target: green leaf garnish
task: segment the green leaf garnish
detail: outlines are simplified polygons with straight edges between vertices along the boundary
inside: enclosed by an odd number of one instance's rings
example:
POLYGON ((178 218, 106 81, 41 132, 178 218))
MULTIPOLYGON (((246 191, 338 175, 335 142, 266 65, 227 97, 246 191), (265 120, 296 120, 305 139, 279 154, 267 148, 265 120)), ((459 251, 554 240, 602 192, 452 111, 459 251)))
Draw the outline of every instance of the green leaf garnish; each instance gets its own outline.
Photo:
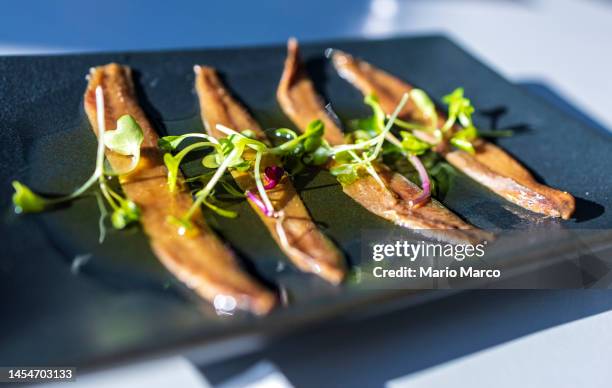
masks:
POLYGON ((356 171, 348 174, 340 174, 336 176, 337 179, 340 184, 345 185, 349 185, 353 183, 358 179, 359 179, 359 176, 356 171))
POLYGON ((409 153, 416 155, 420 155, 424 153, 431 148, 431 145, 419 139, 411 133, 406 131, 401 131, 400 134, 402 138, 401 143, 402 148, 409 153))
POLYGON ((473 146, 472 141, 476 139, 478 135, 476 128, 472 126, 470 126, 456 132, 450 140, 451 144, 460 149, 473 154, 476 152, 473 146))
POLYGON ((355 170, 356 166, 352 164, 346 163, 348 164, 342 164, 334 166, 329 170, 330 174, 336 176, 346 174, 352 174, 355 170))
POLYGON ((376 136, 377 132, 375 132, 364 130, 357 130, 351 133, 352 137, 352 142, 356 144, 359 143, 371 140, 372 138, 376 136))
MULTIPOLYGON (((114 211, 111 217, 113 226, 120 229, 139 219, 139 210, 136 204, 110 189, 108 179, 131 171, 137 164, 140 157, 140 147, 144 137, 142 130, 136 121, 129 115, 121 116, 117 123, 117 129, 110 132, 105 131, 103 113, 98 115, 98 123, 101 123, 98 129, 98 139, 95 169, 86 182, 69 194, 54 198, 46 198, 33 192, 30 188, 17 181, 11 182, 15 191, 12 197, 15 213, 39 212, 56 205, 69 202, 84 195, 97 184, 100 192, 95 192, 96 199, 100 212, 99 226, 100 230, 100 243, 104 240, 105 232, 104 221, 108 212, 101 197, 103 196, 114 211), (105 171, 105 146, 121 155, 132 156, 132 164, 127 172, 114 173, 105 171)), ((104 112, 103 103, 104 99, 102 88, 98 87, 95 92, 96 96, 97 113, 104 112)))
MULTIPOLYGON (((358 176, 358 172, 360 168, 365 169, 382 187, 386 189, 386 185, 377 172, 373 164, 382 154, 383 149, 383 145, 386 139, 392 135, 390 131, 395 120, 408 101, 410 95, 404 94, 401 100, 388 121, 385 121, 386 117, 382 108, 374 95, 369 95, 365 97, 364 102, 373 108, 373 120, 375 123, 377 135, 367 140, 367 133, 362 133, 364 140, 353 144, 347 144, 333 147, 330 151, 336 161, 336 166, 332 169, 337 178, 343 185, 354 181, 358 176), (347 170, 342 170, 343 165, 347 170), (361 155, 357 155, 360 151, 361 155)), ((401 148, 400 141, 396 141, 401 148)))
POLYGON ((304 151, 305 148, 304 143, 307 139, 312 138, 321 137, 323 132, 323 123, 319 120, 315 120, 309 124, 303 134, 298 136, 294 131, 284 128, 279 129, 275 131, 275 136, 279 137, 283 137, 289 140, 270 150, 271 153, 282 155, 291 154, 295 156, 301 155, 304 151))
POLYGON ((366 133, 369 138, 375 137, 378 132, 377 127, 377 123, 374 115, 373 115, 366 118, 356 119, 349 121, 349 126, 352 130, 350 135, 354 135, 358 131, 366 133))
POLYGON ((291 175, 298 174, 307 165, 323 165, 329 158, 329 146, 323 138, 324 130, 324 123, 320 120, 314 120, 308 124, 304 132, 299 135, 289 129, 283 128, 275 130, 275 137, 287 139, 287 141, 267 151, 273 154, 282 156, 285 167, 289 169, 291 175))
POLYGON ((358 165, 350 163, 346 163, 348 164, 343 164, 337 165, 333 167, 329 170, 330 174, 336 177, 339 182, 344 185, 349 185, 355 181, 359 178, 358 169, 358 165))
POLYGON ((453 138, 450 139, 450 143, 456 147, 471 154, 475 154, 475 150, 472 143, 470 141, 463 139, 453 137, 453 138))
POLYGON ((138 220, 138 216, 139 215, 127 212, 124 208, 119 208, 114 210, 111 216, 111 220, 112 224, 115 229, 123 229, 129 224, 133 221, 138 220))
MULTIPOLYGON (((168 171, 168 179, 167 181, 169 190, 172 192, 176 189, 178 178, 180 162, 191 152, 198 149, 207 148, 219 148, 219 144, 212 142, 198 142, 190 145, 186 147, 174 156, 170 153, 164 154, 164 163, 168 171)), ((210 159, 206 159, 207 162, 210 162, 210 159)), ((177 139, 173 140, 177 142, 177 139)))
POLYGON ((287 140, 291 140, 297 138, 298 136, 295 131, 285 128, 279 128, 274 131, 274 136, 278 138, 283 138, 287 140))
POLYGON ((219 163, 217 155, 213 153, 213 154, 206 155, 202 160, 202 165, 207 168, 213 169, 219 167, 220 163, 219 163))
POLYGON ((132 201, 123 197, 111 189, 106 182, 101 182, 100 187, 101 192, 111 207, 113 211, 111 215, 111 223, 115 229, 123 229, 128 225, 139 220, 140 215, 140 211, 137 205, 132 201))
POLYGON ((250 161, 242 160, 241 162, 237 163, 234 164, 229 167, 231 167, 236 170, 243 172, 245 172, 251 169, 252 168, 252 164, 250 161))
POLYGON ((478 137, 478 133, 477 129, 473 126, 468 126, 459 131, 456 132, 454 136, 455 137, 463 138, 467 140, 474 140, 478 137))
POLYGON ((364 99, 364 103, 372 108, 373 114, 371 120, 372 125, 373 123, 373 129, 378 133, 382 132, 385 126, 386 115, 383 109, 380 105, 377 97, 373 94, 368 94, 364 99))
POLYGON ((462 126, 467 127, 472 126, 472 121, 471 116, 475 112, 470 100, 464 97, 464 88, 456 88, 453 92, 443 97, 443 102, 448 105, 448 118, 442 128, 444 132, 449 131, 458 119, 462 126))
POLYGON ((307 127, 305 131, 305 135, 308 136, 322 136, 324 132, 324 125, 322 121, 317 119, 310 122, 307 127))
POLYGON ((304 163, 309 165, 318 166, 325 164, 328 160, 330 155, 329 148, 322 146, 320 146, 313 152, 305 155, 303 158, 304 163))
POLYGON ((164 156, 164 163, 168 171, 168 177, 167 181, 169 189, 171 192, 175 190, 177 182, 178 173, 180 161, 180 159, 176 157, 169 153, 165 153, 164 156))
POLYGON ((319 147, 322 143, 322 139, 321 139, 320 135, 318 136, 313 136, 306 139, 303 144, 304 146, 304 150, 307 152, 312 152, 319 148, 319 147))
POLYGON ((144 139, 142 128, 141 128, 131 115, 122 115, 117 122, 117 130, 106 132, 104 134, 104 145, 110 149, 122 155, 131 156, 139 155, 140 151, 140 146, 144 139))
POLYGON ((158 139, 158 147, 163 151, 170 152, 176 149, 182 140, 182 136, 165 136, 158 139))
MULTIPOLYGON (((96 158, 96 167, 91 177, 82 185, 70 194, 56 198, 45 198, 32 192, 28 187, 18 182, 13 182, 14 190, 13 201, 16 213, 29 212, 38 212, 55 205, 71 201, 83 195, 96 183, 105 198, 113 209, 112 224, 119 229, 123 228, 132 221, 138 220, 139 214, 138 207, 132 202, 122 197, 108 188, 104 171, 104 140, 108 141, 108 147, 116 152, 126 155, 131 155, 137 160, 139 155, 140 145, 142 141, 142 131, 136 122, 129 116, 123 116, 118 123, 118 128, 111 137, 101 127, 98 142, 98 146, 96 158)), ((104 238, 104 219, 107 213, 103 203, 97 192, 96 197, 101 214, 99 223, 100 229, 100 243, 104 238)), ((109 176, 115 175, 108 173, 109 176)))
POLYGON ((42 197, 38 195, 31 191, 28 187, 17 181, 13 181, 12 185, 15 191, 12 197, 12 201, 14 206, 15 213, 28 213, 39 212, 44 210, 46 205, 46 200, 42 197))
POLYGON ((429 129, 433 129, 437 128, 438 122, 438 116, 436 108, 433 102, 429 97, 423 90, 414 88, 410 92, 410 96, 411 100, 419 111, 423 117, 423 119, 427 121, 429 129))

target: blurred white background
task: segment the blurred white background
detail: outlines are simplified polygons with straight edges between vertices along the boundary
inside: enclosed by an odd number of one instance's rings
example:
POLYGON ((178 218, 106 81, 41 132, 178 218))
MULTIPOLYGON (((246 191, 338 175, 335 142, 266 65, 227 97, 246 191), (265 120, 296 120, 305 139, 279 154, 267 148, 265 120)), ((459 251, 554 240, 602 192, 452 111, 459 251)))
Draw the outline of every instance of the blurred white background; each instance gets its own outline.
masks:
POLYGON ((446 33, 510 79, 543 81, 570 101, 608 127, 612 128, 612 112, 609 101, 612 94, 612 78, 608 76, 612 63, 612 53, 609 42, 612 32, 612 1, 602 0, 361 0, 327 1, 322 0, 294 1, 271 0, 261 1, 183 1, 112 0, 89 2, 77 0, 21 0, 3 2, 0 14, 0 54, 45 53, 223 46, 280 43, 293 35, 304 40, 316 40, 343 37, 377 37, 413 33, 446 33))
MULTIPOLYGON (((2 1, 0 8, 0 55, 226 46, 281 43, 293 35, 305 41, 349 37, 382 37, 403 34, 445 33, 508 78, 518 83, 541 83, 603 127, 612 128, 612 78, 609 74, 612 67, 612 2, 601 0, 416 0, 285 1, 281 0, 247 1, 194 1, 114 0, 96 1, 68 0, 46 1, 2 1)), ((427 327, 460 333, 464 338, 450 337, 435 345, 451 356, 436 365, 415 370, 413 363, 432 354, 428 349, 403 348, 393 349, 394 344, 410 344, 411 339, 399 340, 403 332, 382 326, 373 349, 346 348, 342 360, 326 357, 326 349, 307 349, 307 343, 280 355, 279 370, 299 370, 287 379, 272 369, 258 386, 302 386, 320 371, 308 369, 312 359, 298 357, 301 352, 312 355, 322 364, 328 364, 333 377, 320 380, 321 385, 345 386, 344 381, 351 381, 351 368, 371 367, 360 363, 364 360, 376 361, 371 381, 361 381, 363 386, 422 387, 426 386, 521 387, 610 387, 612 380, 609 364, 612 359, 612 314, 609 309, 610 291, 497 292, 494 297, 481 293, 469 296, 472 314, 455 311, 451 315, 425 310, 428 317, 407 317, 406 322, 420 321, 421 334, 405 333, 435 344, 436 333, 427 333, 427 327), (474 341, 485 335, 503 337, 473 353, 464 334, 474 335, 474 341), (529 334, 513 331, 511 327, 520 323, 529 334), (357 352, 377 352, 364 357, 357 352), (440 321, 453 319, 444 326, 440 321)), ((173 382, 183 387, 201 387, 207 385, 193 365, 183 359, 173 358, 88 376, 72 386, 96 386, 163 387, 173 382)), ((232 368, 232 361, 217 368, 232 368)), ((241 380, 232 386, 245 386, 245 380, 241 380)), ((253 357, 265 359, 269 355, 264 353, 253 357)), ((216 370, 203 368, 205 375, 216 370)))

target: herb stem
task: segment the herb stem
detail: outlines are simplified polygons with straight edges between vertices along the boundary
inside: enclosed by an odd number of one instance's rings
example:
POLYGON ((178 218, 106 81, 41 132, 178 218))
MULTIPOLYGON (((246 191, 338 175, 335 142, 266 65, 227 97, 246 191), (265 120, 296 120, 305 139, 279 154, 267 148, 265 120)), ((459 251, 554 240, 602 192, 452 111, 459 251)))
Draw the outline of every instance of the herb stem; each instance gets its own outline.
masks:
POLYGON ((192 151, 203 148, 211 146, 213 147, 216 146, 214 143, 208 142, 199 142, 190 145, 186 147, 177 154, 176 153, 175 159, 180 163, 183 158, 189 153, 192 151))
POLYGON ((266 209, 269 214, 274 214, 274 209, 271 203, 269 198, 266 193, 263 183, 261 179, 261 175, 260 168, 262 155, 263 153, 261 149, 256 154, 255 160, 254 173, 255 180, 257 188, 261 198, 265 205, 266 209))
POLYGON ((378 135, 380 139, 377 145, 373 154, 368 158, 370 161, 375 159, 379 154, 383 144, 385 137, 392 127, 396 119, 408 101, 409 97, 409 93, 404 93, 398 105, 393 113, 390 118, 382 132, 378 135))
POLYGON ((308 133, 302 133, 302 134, 296 137, 291 140, 280 145, 269 150, 270 153, 275 154, 281 154, 285 151, 294 147, 298 144, 304 139, 311 135, 308 133))
POLYGON ((115 211, 121 207, 116 203, 111 194, 111 192, 108 188, 107 184, 105 182, 101 181, 99 187, 102 193, 107 201, 111 206, 115 211))
POLYGON ((225 172, 232 161, 236 156, 238 149, 233 149, 230 153, 223 161, 211 179, 207 184, 197 195, 197 197, 191 207, 185 215, 184 218, 188 220, 192 217, 196 210, 200 207, 202 203, 208 196, 216 184, 225 172))
POLYGON ((356 161, 364 166, 370 175, 372 175, 380 186, 384 189, 386 189, 386 186, 372 165, 370 161, 365 160, 361 158, 353 151, 348 151, 349 153, 356 161))
POLYGON ((218 130, 226 134, 227 135, 240 135, 240 133, 236 131, 221 124, 218 124, 214 127, 218 130))
POLYGON ((105 185, 106 187, 111 196, 115 198, 119 203, 124 200, 119 194, 114 191, 106 184, 105 185))
POLYGON ((100 178, 102 176, 104 159, 104 145, 103 138, 105 131, 104 108, 104 100, 102 88, 98 86, 95 91, 96 95, 98 130, 98 139, 96 161, 94 172, 84 184, 68 195, 57 198, 49 199, 45 199, 46 205, 54 205, 74 199, 80 196, 93 186, 100 178))
POLYGON ((330 154, 333 155, 337 154, 341 152, 356 150, 368 148, 376 144, 378 140, 377 137, 376 137, 369 140, 354 144, 348 144, 336 146, 331 149, 330 154))
POLYGON ((209 141, 214 144, 219 144, 217 140, 213 137, 209 135, 201 133, 189 133, 179 137, 179 139, 177 139, 176 148, 183 141, 188 138, 194 137, 197 138, 203 138, 209 141))
POLYGON ((77 196, 86 190, 97 180, 101 191, 104 196, 113 209, 116 210, 120 207, 115 202, 110 194, 106 183, 104 179, 103 171, 104 163, 104 152, 105 148, 104 141, 104 133, 106 132, 105 117, 105 111, 104 96, 102 87, 98 86, 95 91, 96 97, 96 111, 98 126, 98 144, 96 158, 96 167, 94 173, 88 181, 78 190, 72 194, 77 196))

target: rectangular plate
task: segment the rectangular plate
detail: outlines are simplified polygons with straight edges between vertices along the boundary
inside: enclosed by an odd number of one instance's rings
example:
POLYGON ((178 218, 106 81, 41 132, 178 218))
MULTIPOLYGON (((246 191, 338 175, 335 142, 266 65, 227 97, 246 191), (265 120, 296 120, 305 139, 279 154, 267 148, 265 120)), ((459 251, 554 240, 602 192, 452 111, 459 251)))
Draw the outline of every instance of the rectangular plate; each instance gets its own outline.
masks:
MULTIPOLYGON (((98 212, 94 198, 80 200, 66 208, 37 215, 17 217, 10 210, 11 179, 18 179, 42 192, 66 192, 82 183, 94 169, 95 139, 84 114, 82 97, 89 68, 113 61, 133 66, 145 109, 162 135, 202 131, 193 84, 193 64, 205 64, 217 67, 236 96, 242 100, 264 127, 293 126, 282 114, 274 98, 286 51, 284 46, 230 49, 0 58, 0 193, 4 214, 0 229, 3 243, 0 264, 0 365, 72 365, 87 367, 122 358, 183 350, 189 347, 251 336, 278 334, 311 323, 357 314, 378 314, 384 306, 398 307, 421 301, 424 297, 405 290, 367 291, 366 285, 350 282, 336 289, 311 275, 299 274, 283 257, 255 216, 243 202, 232 206, 241 213, 237 221, 207 215, 210 222, 263 279, 287 290, 292 303, 261 319, 243 313, 221 317, 182 286, 157 262, 139 228, 109 233, 103 245, 98 244, 98 212)), ((459 174, 442 202, 472 223, 486 229, 526 229, 536 224, 565 229, 610 229, 612 214, 604 208, 610 204, 611 173, 610 135, 587 127, 513 85, 444 37, 433 36, 372 41, 345 41, 303 45, 303 52, 314 81, 342 119, 368 114, 359 93, 338 77, 322 53, 330 46, 347 50, 427 90, 436 99, 461 85, 480 112, 502 111, 495 123, 499 128, 528 127, 513 137, 498 140, 500 144, 550 184, 577 196, 577 218, 571 221, 543 220, 498 198, 459 174)), ((393 225, 376 218, 348 199, 328 173, 299 178, 296 184, 313 217, 344 250, 353 265, 359 265, 361 228, 397 230, 393 225)), ((492 125, 490 116, 478 114, 477 124, 486 129, 492 125)), ((519 245, 507 258, 519 258, 529 247, 519 245)), ((516 260, 515 270, 530 271, 529 262, 516 260)), ((214 347, 220 358, 230 347, 214 347)), ((531 261, 547 259, 545 252, 531 261)))

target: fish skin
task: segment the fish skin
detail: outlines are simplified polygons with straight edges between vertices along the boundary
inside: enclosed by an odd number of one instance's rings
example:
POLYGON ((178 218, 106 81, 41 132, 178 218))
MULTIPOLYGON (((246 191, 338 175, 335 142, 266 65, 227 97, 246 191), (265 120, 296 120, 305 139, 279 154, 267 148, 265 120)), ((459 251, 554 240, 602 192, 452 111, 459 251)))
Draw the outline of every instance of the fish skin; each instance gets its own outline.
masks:
MULTIPOLYGON (((571 194, 540 184, 527 169, 501 148, 482 139, 478 139, 474 143, 476 153, 474 155, 461 150, 453 150, 446 141, 435 148, 450 164, 476 181, 507 200, 528 210, 548 216, 570 219, 575 209, 575 199, 571 194)), ((339 75, 360 90, 364 95, 375 94, 386 113, 391 114, 398 102, 404 94, 412 90, 412 86, 382 70, 339 50, 331 50, 331 60, 339 75)), ((423 123, 423 118, 410 101, 400 113, 399 118, 423 123)), ((415 136, 431 143, 437 142, 432 134, 422 131, 414 131, 415 136)), ((446 119, 444 112, 438 111, 438 120, 443 123, 446 119)))
MULTIPOLYGON (((192 220, 197 232, 180 236, 176 226, 167 221, 168 216, 181 217, 191 206, 194 200, 184 184, 183 177, 179 176, 179 187, 173 194, 167 189, 167 170, 163 161, 163 152, 157 147, 158 136, 139 104, 135 92, 130 68, 114 63, 103 66, 92 68, 84 98, 85 109, 94 132, 98 134, 97 114, 95 90, 100 85, 104 91, 106 128, 115 129, 117 118, 129 113, 143 129, 144 138, 141 148, 141 158, 135 170, 120 179, 122 189, 127 197, 138 205, 141 213, 140 221, 155 254, 167 269, 199 295, 213 303, 218 295, 233 297, 237 308, 248 310, 259 315, 267 314, 277 303, 276 295, 262 286, 241 268, 233 253, 214 233, 206 224, 201 212, 197 211, 192 220)), ((124 170, 130 165, 130 159, 106 148, 106 156, 115 172, 124 170)))
MULTIPOLYGON (((385 184, 385 189, 370 175, 366 175, 349 184, 343 185, 343 192, 372 213, 399 225, 437 240, 458 243, 474 243, 493 238, 492 234, 478 229, 462 220, 434 199, 418 207, 411 207, 408 203, 422 192, 419 187, 404 177, 383 165, 375 165, 376 170, 385 184)), ((325 124, 325 139, 332 145, 344 144, 343 131, 334 121, 330 119, 305 70, 299 59, 299 49, 296 39, 289 39, 288 44, 288 53, 282 77, 277 90, 277 99, 284 112, 303 131, 312 120, 321 119, 325 124)))
MULTIPOLYGON (((342 253, 318 228, 311 218, 305 206, 296 191, 289 177, 285 175, 276 187, 267 191, 269 197, 276 211, 283 211, 286 217, 283 223, 290 246, 297 248, 288 250, 281 243, 276 227, 276 219, 266 216, 250 199, 249 202, 281 249, 301 271, 314 273, 333 284, 338 284, 346 277, 346 265, 342 253)), ((198 66, 194 68, 196 75, 196 89, 199 99, 202 119, 209 134, 217 138, 227 136, 216 128, 217 123, 238 131, 250 129, 260 141, 267 143, 266 135, 254 118, 230 94, 220 80, 215 69, 207 66, 198 66)), ((233 169, 231 175, 242 190, 256 191, 255 180, 250 172, 243 172, 233 169)), ((282 165, 279 159, 272 155, 265 155, 262 159, 262 168, 273 165, 282 165)), ((244 159, 254 159, 254 152, 245 151, 244 159)))
POLYGON ((277 99, 283 111, 291 120, 296 125, 302 130, 305 130, 310 122, 318 119, 322 121, 325 127, 324 138, 332 146, 340 145, 345 143, 343 131, 328 115, 325 110, 321 98, 317 93, 300 60, 297 40, 292 38, 287 42, 288 54, 286 59, 283 73, 277 89, 277 99))

